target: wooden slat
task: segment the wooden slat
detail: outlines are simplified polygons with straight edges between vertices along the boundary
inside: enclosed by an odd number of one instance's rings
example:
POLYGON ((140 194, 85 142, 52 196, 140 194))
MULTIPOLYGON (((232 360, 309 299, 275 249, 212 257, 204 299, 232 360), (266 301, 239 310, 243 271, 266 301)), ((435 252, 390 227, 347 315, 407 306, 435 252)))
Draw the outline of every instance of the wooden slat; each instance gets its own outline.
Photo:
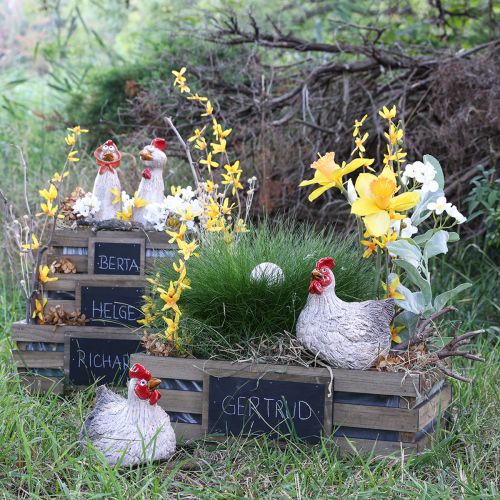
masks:
POLYGON ((66 327, 56 327, 52 325, 47 325, 27 324, 24 322, 17 322, 12 325, 12 340, 22 342, 47 342, 64 343, 64 332, 66 327))
POLYGON ((77 309, 75 300, 66 300, 52 299, 48 299, 45 307, 45 311, 47 311, 52 307, 60 306, 67 312, 72 312, 76 310, 77 309))
POLYGON ((174 390, 160 390, 162 397, 159 402, 160 406, 164 408, 168 412, 170 411, 177 412, 191 413, 202 414, 202 399, 203 393, 201 392, 184 391, 174 390))
MULTIPOLYGON (((134 362, 140 362, 159 378, 175 378, 199 381, 203 379, 203 373, 210 373, 210 368, 217 369, 226 369, 231 370, 234 376, 245 377, 245 372, 252 373, 284 373, 311 376, 331 377, 329 371, 324 368, 310 368, 293 366, 243 363, 235 363, 224 361, 202 360, 183 358, 158 357, 143 355, 134 355, 134 362), (182 375, 178 374, 182 369, 182 375)), ((388 373, 373 370, 365 371, 332 369, 336 391, 359 393, 416 397, 419 384, 419 374, 388 373)))
POLYGON ((445 385, 443 389, 429 400, 421 404, 416 410, 418 413, 418 422, 419 430, 423 429, 426 425, 439 416, 439 412, 444 412, 452 402, 452 387, 449 385, 445 385))
POLYGON ((174 422, 172 424, 176 436, 176 440, 178 444, 184 443, 195 440, 204 438, 204 433, 201 425, 180 423, 174 422))
POLYGON ((408 432, 416 432, 419 430, 418 423, 418 412, 414 410, 376 406, 345 404, 334 404, 334 427, 339 426, 358 427, 358 428, 382 430, 390 430, 408 432))
POLYGON ((21 351, 13 350, 12 354, 15 365, 18 368, 47 368, 64 369, 64 352, 48 352, 26 351, 21 351))
POLYGON ((70 259, 76 267, 77 273, 88 273, 88 255, 62 255, 62 247, 52 247, 45 253, 46 264, 49 265, 54 261, 62 257, 70 259))
POLYGON ((79 284, 85 284, 87 286, 119 286, 144 287, 147 283, 144 276, 122 275, 97 275, 83 273, 79 274, 74 274, 58 275, 59 280, 51 282, 44 285, 44 290, 51 291, 75 291, 79 284))
POLYGON ((27 389, 31 394, 41 393, 45 393, 50 392, 54 394, 62 394, 64 390, 64 382, 63 378, 48 377, 36 376, 28 376, 23 374, 19 374, 21 382, 27 389))

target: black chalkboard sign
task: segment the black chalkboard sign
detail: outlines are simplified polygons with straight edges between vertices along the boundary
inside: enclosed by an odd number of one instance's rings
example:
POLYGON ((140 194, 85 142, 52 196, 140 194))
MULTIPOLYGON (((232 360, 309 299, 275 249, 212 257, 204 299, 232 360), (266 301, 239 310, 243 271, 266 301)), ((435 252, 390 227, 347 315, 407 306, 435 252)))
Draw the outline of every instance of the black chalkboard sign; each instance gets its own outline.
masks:
POLYGON ((144 288, 140 287, 118 287, 96 286, 89 286, 81 285, 81 312, 90 320, 89 325, 106 326, 130 326, 137 327, 137 320, 142 319, 143 315, 140 309, 143 300, 144 288))
POLYGON ((128 374, 130 355, 136 352, 144 352, 139 339, 84 338, 72 337, 69 340, 69 381, 76 385, 89 385, 98 380, 102 383, 118 385, 126 385, 128 374))
POLYGON ((308 442, 318 442, 323 430, 325 410, 325 384, 319 384, 278 380, 254 379, 235 377, 220 377, 209 376, 208 433, 230 435, 266 434, 273 438, 281 438, 285 436, 296 436, 308 442))
POLYGON ((141 267, 142 245, 138 243, 106 242, 102 241, 94 241, 93 270, 94 274, 131 275, 141 275, 141 267))

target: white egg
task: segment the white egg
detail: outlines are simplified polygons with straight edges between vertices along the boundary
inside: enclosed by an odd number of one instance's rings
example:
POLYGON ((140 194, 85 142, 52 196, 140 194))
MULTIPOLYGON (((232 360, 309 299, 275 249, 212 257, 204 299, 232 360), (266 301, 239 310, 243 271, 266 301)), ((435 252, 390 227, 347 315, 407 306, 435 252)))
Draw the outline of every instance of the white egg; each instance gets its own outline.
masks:
POLYGON ((274 263, 268 262, 264 262, 257 265, 252 271, 250 276, 252 281, 258 281, 265 280, 268 284, 273 285, 283 283, 284 279, 284 273, 282 269, 274 263))

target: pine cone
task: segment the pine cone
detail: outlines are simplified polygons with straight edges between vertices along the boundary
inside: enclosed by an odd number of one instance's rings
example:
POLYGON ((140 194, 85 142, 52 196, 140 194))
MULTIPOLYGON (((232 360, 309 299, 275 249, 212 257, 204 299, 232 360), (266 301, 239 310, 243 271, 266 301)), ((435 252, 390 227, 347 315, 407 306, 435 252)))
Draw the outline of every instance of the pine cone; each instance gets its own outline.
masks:
POLYGON ((141 340, 142 343, 149 354, 156 356, 169 356, 172 351, 172 346, 168 344, 161 342, 153 335, 149 334, 145 332, 141 340))
POLYGON ((55 274, 56 273, 62 273, 67 274, 76 273, 77 270, 75 265, 71 259, 66 257, 62 257, 56 260, 51 263, 50 268, 51 273, 55 274))

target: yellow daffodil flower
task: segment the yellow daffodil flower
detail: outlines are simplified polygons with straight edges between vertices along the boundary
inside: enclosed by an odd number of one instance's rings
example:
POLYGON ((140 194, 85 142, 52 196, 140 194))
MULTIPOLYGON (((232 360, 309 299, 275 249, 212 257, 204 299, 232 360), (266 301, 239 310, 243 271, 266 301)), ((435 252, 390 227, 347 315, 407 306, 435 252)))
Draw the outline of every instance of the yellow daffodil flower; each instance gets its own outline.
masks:
POLYGON ((383 106, 382 110, 379 111, 379 114, 382 118, 390 121, 395 118, 397 112, 396 107, 394 104, 393 106, 390 110, 385 106, 383 106))
POLYGON ((136 192, 134 193, 133 204, 134 208, 140 208, 144 207, 149 204, 146 200, 143 199, 138 196, 138 192, 136 192))
POLYGON ((229 199, 227 198, 225 198, 220 208, 221 208, 222 213, 225 215, 230 215, 231 212, 235 205, 234 203, 229 206, 229 199))
POLYGON ((184 82, 180 82, 179 85, 179 89, 181 93, 190 93, 190 87, 185 84, 184 82))
POLYGON ((116 215, 117 219, 125 221, 131 221, 133 213, 131 204, 127 207, 123 207, 121 211, 117 212, 116 211, 116 215))
POLYGON ((218 218, 209 218, 206 223, 206 229, 210 232, 219 232, 225 229, 225 224, 224 219, 218 218))
POLYGON ((171 186, 171 192, 172 196, 176 196, 180 195, 182 191, 182 187, 180 185, 178 186, 171 186))
POLYGON ((181 292, 180 290, 176 290, 172 281, 171 282, 168 291, 163 290, 165 289, 159 288, 158 290, 160 293, 160 298, 164 301, 164 305, 161 310, 164 311, 171 309, 180 314, 180 311, 177 304, 179 297, 180 299, 181 292))
POLYGON ((224 139, 229 136, 232 131, 232 129, 223 130, 220 124, 218 123, 214 120, 213 129, 213 133, 217 140, 224 139))
POLYGON ((396 343, 399 344, 403 341, 399 335, 399 333, 406 327, 402 326, 398 326, 392 325, 390 326, 391 340, 391 341, 396 343))
POLYGON ((214 109, 210 101, 211 100, 207 100, 205 107, 205 113, 202 113, 201 115, 202 117, 207 116, 212 116, 214 109))
POLYGON ((239 169, 240 161, 238 160, 236 161, 235 161, 233 165, 229 165, 229 164, 224 165, 224 168, 228 174, 241 174, 243 170, 239 169))
POLYGON ((50 184, 50 186, 48 190, 47 189, 39 190, 39 194, 49 202, 53 201, 57 198, 58 192, 54 184, 50 184))
MULTIPOLYGON (((49 217, 55 217, 56 214, 58 210, 58 205, 53 206, 51 201, 46 202, 48 203, 41 203, 41 206, 42 212, 37 213, 36 216, 41 216, 45 214, 49 217)), ((58 214, 58 218, 63 218, 63 216, 58 214)))
POLYGON ((206 150, 208 145, 204 137, 203 137, 200 139, 196 140, 195 147, 197 149, 201 151, 206 150))
POLYGON ((186 67, 182 67, 179 71, 172 71, 172 73, 175 77, 174 83, 174 87, 176 85, 184 84, 186 82, 186 78, 184 75, 186 71, 186 67))
POLYGON ((39 248, 40 247, 40 243, 37 238, 35 234, 32 234, 32 243, 29 243, 21 245, 23 249, 30 250, 35 250, 39 248))
POLYGON ((384 165, 388 165, 393 161, 399 163, 405 162, 405 158, 408 154, 401 149, 397 149, 399 150, 392 152, 389 145, 387 145, 388 154, 384 154, 384 158, 383 161, 384 165))
POLYGON ((235 223, 234 229, 236 233, 245 233, 249 231, 249 230, 243 220, 244 219, 239 219, 236 224, 235 223))
POLYGON ((72 151, 68 154, 67 159, 69 161, 75 163, 79 161, 79 157, 78 159, 75 155, 79 152, 77 151, 72 151))
POLYGON ((231 185, 232 187, 232 193, 233 197, 236 193, 236 189, 243 189, 243 185, 240 181, 240 177, 241 173, 238 173, 236 176, 232 174, 222 174, 222 178, 223 178, 222 184, 227 185, 231 185))
POLYGON ((178 330, 179 326, 179 324, 177 321, 167 317, 163 316, 162 317, 163 320, 167 326, 167 328, 165 331, 165 335, 171 337, 173 341, 177 339, 175 339, 175 334, 178 330))
POLYGON ((347 164, 343 164, 342 167, 335 163, 335 153, 329 152, 320 158, 311 165, 311 168, 316 170, 313 179, 303 181, 298 185, 301 187, 319 183, 320 187, 314 190, 309 196, 309 201, 313 201, 329 189, 334 188, 342 189, 343 185, 343 177, 361 167, 371 165, 374 161, 373 159, 361 158, 356 158, 347 164))
POLYGON ((211 168, 217 168, 219 165, 219 163, 218 163, 213 160, 212 159, 212 154, 211 152, 207 154, 207 158, 205 159, 200 160, 200 162, 198 163, 202 164, 207 165, 209 172, 211 171, 211 168))
POLYGON ((206 208, 206 212, 208 217, 214 219, 218 217, 220 213, 220 208, 219 206, 212 197, 210 197, 209 202, 205 208, 206 208))
POLYGON ((183 271, 185 271, 185 262, 181 259, 179 259, 179 264, 178 264, 175 262, 172 263, 172 266, 175 272, 182 274, 183 271))
POLYGON ((36 299, 35 300, 35 308, 32 314, 32 319, 37 318, 38 320, 38 324, 44 324, 45 322, 44 312, 44 308, 47 303, 47 299, 45 297, 41 302, 38 298, 36 299))
POLYGON ((87 133, 90 131, 87 129, 81 129, 81 127, 79 126, 74 126, 76 127, 66 129, 69 130, 67 131, 73 132, 77 135, 81 135, 83 133, 87 133))
POLYGON ((395 145, 400 141, 402 140, 403 136, 403 130, 397 127, 392 123, 391 123, 389 128, 389 132, 385 132, 384 135, 391 145, 395 145))
POLYGON ((365 133, 363 137, 356 137, 355 140, 355 148, 351 153, 352 156, 356 151, 360 150, 360 153, 364 153, 366 150, 364 146, 364 142, 366 141, 370 134, 366 133, 365 133))
POLYGON ((184 222, 193 221, 194 221, 195 217, 199 216, 202 212, 201 210, 197 211, 193 211, 193 210, 192 206, 188 206, 186 210, 187 211, 183 211, 179 210, 179 214, 184 222))
POLYGON ((181 226, 178 233, 174 231, 166 231, 166 232, 171 238, 168 243, 172 243, 184 240, 185 235, 187 228, 185 224, 181 224, 181 226))
POLYGON ((68 134, 65 138, 65 142, 68 143, 66 144, 72 146, 76 144, 76 134, 74 133, 70 133, 72 134, 68 134))
POLYGON ((378 237, 388 233, 390 225, 390 212, 401 211, 406 211, 415 206, 419 200, 419 193, 413 192, 407 192, 397 196, 394 196, 398 189, 395 175, 391 168, 386 166, 382 172, 378 177, 370 173, 361 173, 358 177, 355 184, 355 188, 358 194, 359 198, 353 202, 351 213, 362 217, 368 232, 370 236, 378 237))
POLYGON ((189 138, 188 137, 188 142, 192 142, 195 141, 201 137, 205 129, 205 127, 203 127, 203 129, 199 130, 201 129, 196 128, 194 132, 194 135, 189 138))
POLYGON ((371 253, 375 253, 378 251, 378 247, 375 241, 365 240, 360 240, 361 244, 367 247, 362 256, 363 258, 367 258, 371 256, 373 254, 371 253))
POLYGON ((214 191, 218 188, 218 185, 213 183, 211 180, 207 180, 205 184, 204 185, 204 190, 208 193, 210 193, 214 191))
POLYGON ((218 154, 226 152, 226 143, 227 141, 225 139, 221 138, 219 143, 211 143, 212 151, 213 155, 218 154))
POLYGON ((67 171, 62 174, 62 175, 57 172, 55 172, 51 180, 53 182, 60 182, 66 177, 70 174, 67 171))
POLYGON ((195 256, 197 257, 200 255, 197 253, 195 253, 195 251, 198 246, 197 242, 195 241, 188 243, 184 241, 179 241, 178 246, 179 246, 179 250, 178 252, 183 255, 184 259, 187 261, 191 256, 195 256))
POLYGON ((358 137, 360 126, 361 128, 368 115, 365 114, 361 120, 355 120, 353 133, 353 137, 358 137))
POLYGON ((207 101, 207 97, 201 96, 200 97, 197 93, 195 94, 187 97, 188 100, 192 100, 202 102, 207 101))
POLYGON ((50 271, 49 267, 45 265, 45 266, 40 265, 39 267, 39 271, 38 276, 39 282, 44 283, 50 282, 58 280, 58 278, 56 277, 50 277, 48 276, 50 271))
POLYGON ((382 282, 382 286, 384 290, 386 293, 386 298, 391 298, 397 300, 405 300, 405 299, 404 295, 396 290, 399 285, 400 285, 400 281, 399 277, 396 277, 392 282, 388 288, 386 284, 382 282))
POLYGON ((112 193, 114 197, 112 201, 112 204, 115 204, 120 202, 121 200, 121 193, 119 189, 115 187, 115 188, 110 189, 111 194, 112 193))

